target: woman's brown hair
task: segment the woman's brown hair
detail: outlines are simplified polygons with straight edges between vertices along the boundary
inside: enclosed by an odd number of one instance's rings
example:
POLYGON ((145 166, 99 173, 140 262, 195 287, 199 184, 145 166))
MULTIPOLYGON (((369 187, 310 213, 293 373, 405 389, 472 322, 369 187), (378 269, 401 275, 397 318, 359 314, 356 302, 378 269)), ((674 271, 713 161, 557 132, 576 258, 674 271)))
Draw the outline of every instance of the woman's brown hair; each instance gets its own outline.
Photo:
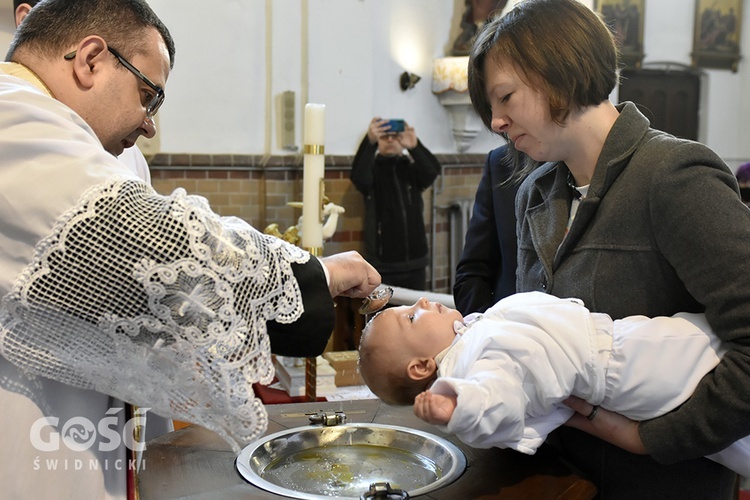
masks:
MULTIPOLYGON (((509 13, 486 24, 480 31, 471 50, 468 68, 468 86, 473 107, 487 128, 491 130, 492 112, 486 89, 488 64, 510 64, 527 83, 549 97, 550 115, 555 122, 562 125, 573 110, 600 103, 606 100, 616 85, 619 56, 615 40, 611 31, 597 14, 577 0, 524 0, 516 5, 509 13)), ((539 163, 518 161, 515 167, 514 177, 520 168, 525 174, 539 163)), ((509 143, 510 153, 517 158, 521 156, 509 143)))

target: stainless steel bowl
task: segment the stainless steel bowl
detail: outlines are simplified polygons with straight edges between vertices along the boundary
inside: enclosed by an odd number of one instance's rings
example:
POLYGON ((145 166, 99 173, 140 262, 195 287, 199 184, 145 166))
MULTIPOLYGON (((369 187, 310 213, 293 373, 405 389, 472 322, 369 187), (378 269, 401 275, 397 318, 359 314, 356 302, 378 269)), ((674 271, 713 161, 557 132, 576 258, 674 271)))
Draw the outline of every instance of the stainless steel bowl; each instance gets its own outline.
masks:
POLYGON ((414 496, 433 491, 456 480, 466 468, 466 458, 454 444, 430 433, 393 425, 353 423, 329 427, 311 426, 290 429, 267 436, 243 449, 236 460, 236 468, 247 481, 267 491, 292 498, 305 499, 359 499, 373 483, 385 482, 414 496))

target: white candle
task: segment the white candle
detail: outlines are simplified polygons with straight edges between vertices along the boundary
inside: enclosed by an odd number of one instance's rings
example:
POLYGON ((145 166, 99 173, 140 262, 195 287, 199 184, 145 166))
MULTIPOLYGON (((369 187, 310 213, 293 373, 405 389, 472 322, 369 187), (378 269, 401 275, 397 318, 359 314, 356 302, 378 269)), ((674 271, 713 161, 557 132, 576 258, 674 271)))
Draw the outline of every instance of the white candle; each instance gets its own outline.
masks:
POLYGON ((324 125, 325 105, 308 103, 305 107, 304 122, 304 141, 303 180, 302 247, 308 249, 323 248, 321 212, 322 208, 321 203, 322 195, 321 188, 324 175, 324 125))

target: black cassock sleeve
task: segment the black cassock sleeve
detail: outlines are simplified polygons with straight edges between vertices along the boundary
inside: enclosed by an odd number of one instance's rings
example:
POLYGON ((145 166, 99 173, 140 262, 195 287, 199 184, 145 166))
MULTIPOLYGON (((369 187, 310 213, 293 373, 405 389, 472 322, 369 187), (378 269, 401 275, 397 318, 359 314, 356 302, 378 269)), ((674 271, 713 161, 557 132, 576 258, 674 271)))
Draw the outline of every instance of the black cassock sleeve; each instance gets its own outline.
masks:
POLYGON ((282 324, 272 320, 267 323, 272 353, 285 356, 302 357, 313 357, 322 353, 333 330, 335 320, 334 303, 330 293, 321 262, 316 258, 311 256, 310 260, 304 264, 292 264, 293 272, 298 283, 302 294, 304 311, 301 317, 296 321, 290 324, 282 324))

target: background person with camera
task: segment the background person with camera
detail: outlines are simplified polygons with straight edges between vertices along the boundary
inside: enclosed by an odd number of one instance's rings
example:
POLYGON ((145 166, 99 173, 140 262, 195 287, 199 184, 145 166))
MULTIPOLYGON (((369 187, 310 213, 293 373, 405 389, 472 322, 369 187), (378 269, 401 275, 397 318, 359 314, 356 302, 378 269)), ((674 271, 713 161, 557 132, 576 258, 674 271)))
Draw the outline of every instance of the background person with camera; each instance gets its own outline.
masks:
POLYGON ((441 168, 437 159, 419 140, 413 128, 402 120, 390 120, 374 117, 353 161, 350 177, 353 184, 364 196, 365 212, 364 227, 365 257, 380 273, 384 284, 419 290, 425 290, 428 248, 423 211, 424 207, 422 192, 432 184, 440 173, 441 168))

